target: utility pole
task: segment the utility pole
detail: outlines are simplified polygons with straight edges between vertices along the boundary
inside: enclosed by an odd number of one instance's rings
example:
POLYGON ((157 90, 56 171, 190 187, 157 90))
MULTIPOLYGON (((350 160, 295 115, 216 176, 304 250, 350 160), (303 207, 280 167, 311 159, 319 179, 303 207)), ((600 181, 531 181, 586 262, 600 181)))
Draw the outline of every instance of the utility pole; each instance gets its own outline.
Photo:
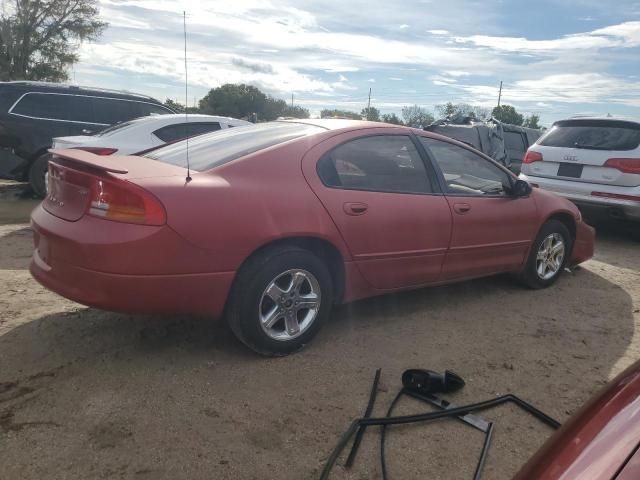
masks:
POLYGON ((503 83, 501 80, 500 83, 499 94, 497 106, 500 107, 501 97, 501 95, 503 83))
POLYGON ((291 97, 291 106, 293 109, 294 103, 294 95, 292 92, 291 97))
POLYGON ((367 108, 366 113, 367 111, 367 120, 369 119, 370 113, 370 107, 371 95, 372 89, 370 86, 369 92, 367 108))

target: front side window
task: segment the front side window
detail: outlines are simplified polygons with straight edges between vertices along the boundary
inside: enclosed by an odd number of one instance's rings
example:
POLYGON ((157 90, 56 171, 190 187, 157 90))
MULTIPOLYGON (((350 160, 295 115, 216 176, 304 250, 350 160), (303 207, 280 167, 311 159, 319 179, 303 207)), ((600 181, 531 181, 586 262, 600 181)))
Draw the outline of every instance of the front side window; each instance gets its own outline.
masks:
POLYGON ((420 137, 420 141, 435 160, 442 172, 444 177, 448 193, 463 195, 505 195, 505 186, 510 186, 510 175, 491 162, 467 149, 450 143, 430 138, 420 137))
POLYGON ((346 189, 398 193, 430 193, 432 190, 426 173, 424 164, 410 137, 402 135, 381 135, 364 137, 347 142, 337 147, 326 154, 319 160, 317 168, 320 178, 326 186, 346 189))

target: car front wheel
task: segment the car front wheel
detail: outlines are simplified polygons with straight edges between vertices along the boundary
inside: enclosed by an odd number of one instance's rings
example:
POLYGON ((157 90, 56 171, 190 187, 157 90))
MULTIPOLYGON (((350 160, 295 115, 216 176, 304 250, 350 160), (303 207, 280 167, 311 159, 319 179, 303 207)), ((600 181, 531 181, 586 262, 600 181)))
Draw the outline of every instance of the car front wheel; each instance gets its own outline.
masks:
POLYGON ((236 337, 251 349, 260 354, 268 356, 282 356, 296 351, 304 347, 317 333, 326 319, 331 309, 333 301, 333 289, 330 272, 321 259, 306 250, 295 247, 278 247, 268 249, 247 261, 238 274, 232 290, 226 314, 227 320, 236 337))
POLYGON ((572 238, 570 233, 566 226, 561 222, 556 220, 550 220, 543 225, 534 242, 531 250, 524 270, 521 275, 524 282, 529 286, 537 289, 547 287, 554 283, 561 274, 569 259, 572 247, 572 238))

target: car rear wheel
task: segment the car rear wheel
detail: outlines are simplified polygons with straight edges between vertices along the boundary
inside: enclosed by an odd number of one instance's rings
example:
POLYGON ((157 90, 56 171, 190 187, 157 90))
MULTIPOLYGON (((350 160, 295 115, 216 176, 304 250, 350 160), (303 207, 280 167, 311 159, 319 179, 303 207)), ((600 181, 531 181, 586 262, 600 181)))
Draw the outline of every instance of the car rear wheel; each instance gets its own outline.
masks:
POLYGON ((247 262, 240 271, 232 290, 226 314, 227 321, 237 338, 257 353, 268 356, 283 356, 301 349, 317 334, 329 313, 333 302, 333 286, 328 268, 319 258, 306 250, 295 247, 278 247, 268 249, 247 262))
POLYGON ((48 163, 50 155, 49 153, 45 153, 37 158, 31 165, 29 171, 29 182, 31 187, 36 195, 41 198, 45 197, 47 193, 46 188, 46 176, 48 169, 48 163))
POLYGON ((571 252, 573 240, 569 231, 565 225, 561 222, 556 220, 550 220, 543 225, 534 242, 526 265, 521 277, 526 284, 532 288, 538 289, 547 287, 554 283, 561 274, 568 261, 571 252))

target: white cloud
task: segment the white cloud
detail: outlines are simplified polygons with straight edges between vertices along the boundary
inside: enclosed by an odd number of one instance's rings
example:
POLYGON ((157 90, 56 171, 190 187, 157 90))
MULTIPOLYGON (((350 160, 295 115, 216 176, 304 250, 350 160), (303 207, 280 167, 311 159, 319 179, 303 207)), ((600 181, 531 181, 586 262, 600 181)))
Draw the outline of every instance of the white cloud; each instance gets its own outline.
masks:
POLYGON ((399 29, 403 30, 409 28, 409 25, 407 24, 401 24, 399 27, 399 29))
POLYGON ((392 81, 401 81, 404 79, 397 77, 389 77, 388 79, 392 81))
POLYGON ((439 29, 436 29, 432 30, 427 30, 427 32, 432 34, 435 35, 448 35, 449 33, 449 31, 447 30, 439 29))

